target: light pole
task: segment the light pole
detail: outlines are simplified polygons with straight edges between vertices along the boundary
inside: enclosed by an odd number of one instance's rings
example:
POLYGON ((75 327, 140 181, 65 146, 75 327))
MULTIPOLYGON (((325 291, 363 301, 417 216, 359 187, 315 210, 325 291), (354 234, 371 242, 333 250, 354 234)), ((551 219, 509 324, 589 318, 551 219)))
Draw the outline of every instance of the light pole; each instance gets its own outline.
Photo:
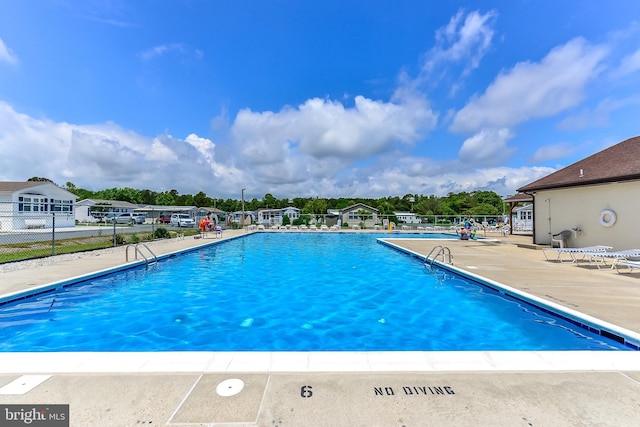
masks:
POLYGON ((241 217, 242 225, 243 230, 244 228, 245 216, 244 211, 245 207, 244 202, 244 193, 246 188, 244 186, 242 189, 242 219, 241 217))

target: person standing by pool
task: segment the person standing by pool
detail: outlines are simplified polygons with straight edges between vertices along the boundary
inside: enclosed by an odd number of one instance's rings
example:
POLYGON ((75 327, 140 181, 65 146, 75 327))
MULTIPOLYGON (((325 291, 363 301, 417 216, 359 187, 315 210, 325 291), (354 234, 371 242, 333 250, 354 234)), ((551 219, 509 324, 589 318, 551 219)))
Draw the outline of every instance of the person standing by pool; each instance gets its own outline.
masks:
POLYGON ((475 222, 473 218, 469 218, 465 221, 464 228, 468 231, 469 231, 473 228, 474 222, 475 222))

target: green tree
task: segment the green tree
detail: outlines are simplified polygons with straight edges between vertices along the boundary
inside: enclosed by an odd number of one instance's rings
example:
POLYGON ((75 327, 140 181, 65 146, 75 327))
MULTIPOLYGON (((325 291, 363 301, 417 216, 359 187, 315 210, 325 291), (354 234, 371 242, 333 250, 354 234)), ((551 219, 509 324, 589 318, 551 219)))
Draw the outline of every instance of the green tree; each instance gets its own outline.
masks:
POLYGON ((393 214, 394 210, 394 206, 393 206, 389 203, 387 199, 381 198, 382 199, 378 199, 374 205, 379 211, 381 215, 389 215, 393 214))
POLYGON ((364 226, 365 221, 370 218, 372 214, 370 211, 363 209, 359 209, 357 212, 358 217, 361 221, 360 225, 363 226, 364 226))
POLYGON ((150 190, 142 190, 141 192, 140 190, 141 202, 143 204, 152 205, 156 203, 156 199, 157 193, 150 190))
POLYGON ((491 204, 487 203, 482 203, 468 210, 468 214, 476 216, 479 215, 497 215, 502 212, 497 208, 491 204))
POLYGON ((478 204, 488 204, 492 205, 496 207, 501 207, 503 202, 501 197, 496 193, 492 191, 475 191, 473 195, 478 204))
POLYGON ((179 195, 175 200, 176 204, 180 206, 192 206, 195 204, 194 201, 194 196, 190 194, 187 194, 183 195, 179 195))
POLYGON ((175 199, 172 194, 167 192, 162 192, 164 193, 159 193, 156 197, 155 203, 156 205, 167 206, 174 206, 175 204, 175 199))
POLYGON ((200 191, 193 197, 193 201, 195 205, 195 206, 202 207, 207 207, 211 206, 211 200, 204 192, 200 191))
POLYGON ((67 182, 64 188, 68 191, 74 194, 78 197, 79 200, 82 200, 93 197, 93 192, 83 189, 76 187, 73 183, 69 182, 67 182))
POLYGON ((434 215, 441 214, 442 210, 441 204, 442 204, 441 200, 437 196, 432 195, 428 197, 420 197, 417 202, 414 206, 414 210, 417 214, 422 215, 434 215))
POLYGON ((125 201, 136 204, 141 203, 142 199, 139 191, 129 187, 119 188, 112 188, 101 190, 95 193, 95 197, 100 199, 109 200, 114 200, 125 201))
POLYGON ((268 193, 263 197, 262 203, 263 201, 263 207, 270 208, 279 208, 279 204, 276 198, 272 195, 268 193))
MULTIPOLYGON (((341 198, 338 199, 334 201, 336 202, 332 205, 332 208, 339 209, 343 209, 347 207, 355 204, 355 201, 351 199, 341 198)), ((326 209, 325 212, 326 214, 326 209)))
POLYGON ((327 199, 314 198, 307 202, 302 210, 304 213, 313 215, 317 221, 321 220, 322 216, 327 213, 327 199))

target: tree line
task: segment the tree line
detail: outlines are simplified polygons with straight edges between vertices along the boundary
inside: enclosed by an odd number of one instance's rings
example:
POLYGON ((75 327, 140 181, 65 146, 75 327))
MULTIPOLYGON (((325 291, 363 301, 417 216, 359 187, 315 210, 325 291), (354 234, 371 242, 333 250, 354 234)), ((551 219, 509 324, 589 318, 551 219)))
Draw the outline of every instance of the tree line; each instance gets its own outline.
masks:
MULTIPOLYGON (((377 209, 384 215, 391 215, 395 212, 412 212, 418 215, 468 215, 472 216, 489 215, 500 215, 506 210, 501 196, 494 192, 482 191, 450 193, 445 196, 411 194, 378 198, 344 197, 339 198, 303 197, 279 199, 268 193, 261 199, 244 200, 244 211, 253 211, 263 208, 277 209, 291 206, 301 209, 304 214, 325 214, 328 209, 342 209, 357 203, 362 203, 377 209)), ((68 181, 62 188, 76 195, 79 200, 90 199, 116 200, 139 204, 170 206, 194 206, 218 209, 225 212, 234 212, 242 210, 242 200, 211 197, 201 191, 196 194, 181 194, 176 190, 157 192, 148 189, 140 190, 127 187, 123 188, 112 188, 94 191, 77 187, 68 181)), ((46 178, 34 177, 28 181, 43 181, 54 182, 46 178)))

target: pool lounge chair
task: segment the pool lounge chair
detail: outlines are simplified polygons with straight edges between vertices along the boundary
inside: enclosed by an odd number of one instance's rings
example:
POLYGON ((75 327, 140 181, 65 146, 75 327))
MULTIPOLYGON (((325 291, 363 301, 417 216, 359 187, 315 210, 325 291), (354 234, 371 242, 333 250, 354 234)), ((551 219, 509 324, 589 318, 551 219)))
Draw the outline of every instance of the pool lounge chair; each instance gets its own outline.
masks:
POLYGON ((544 248, 543 251, 546 260, 550 260, 547 255, 547 251, 553 252, 557 254, 556 258, 550 261, 558 261, 563 262, 562 257, 563 253, 569 255, 571 263, 575 263, 578 261, 577 256, 582 255, 584 258, 586 254, 591 253, 596 253, 605 252, 613 248, 611 246, 598 245, 594 246, 591 246, 576 248, 560 247, 562 248, 544 248))
POLYGON ((589 260, 589 266, 595 264, 599 270, 601 265, 607 266, 606 260, 609 259, 614 260, 610 268, 614 270, 616 263, 624 261, 633 261, 640 260, 640 249, 630 249, 628 250, 616 251, 608 252, 610 251, 598 252, 589 252, 582 254, 589 260))
POLYGON ((640 271, 640 261, 624 260, 616 260, 614 263, 614 267, 615 267, 617 272, 620 273, 620 269, 619 267, 623 266, 628 267, 629 274, 630 273, 632 273, 634 269, 639 269, 640 271))

